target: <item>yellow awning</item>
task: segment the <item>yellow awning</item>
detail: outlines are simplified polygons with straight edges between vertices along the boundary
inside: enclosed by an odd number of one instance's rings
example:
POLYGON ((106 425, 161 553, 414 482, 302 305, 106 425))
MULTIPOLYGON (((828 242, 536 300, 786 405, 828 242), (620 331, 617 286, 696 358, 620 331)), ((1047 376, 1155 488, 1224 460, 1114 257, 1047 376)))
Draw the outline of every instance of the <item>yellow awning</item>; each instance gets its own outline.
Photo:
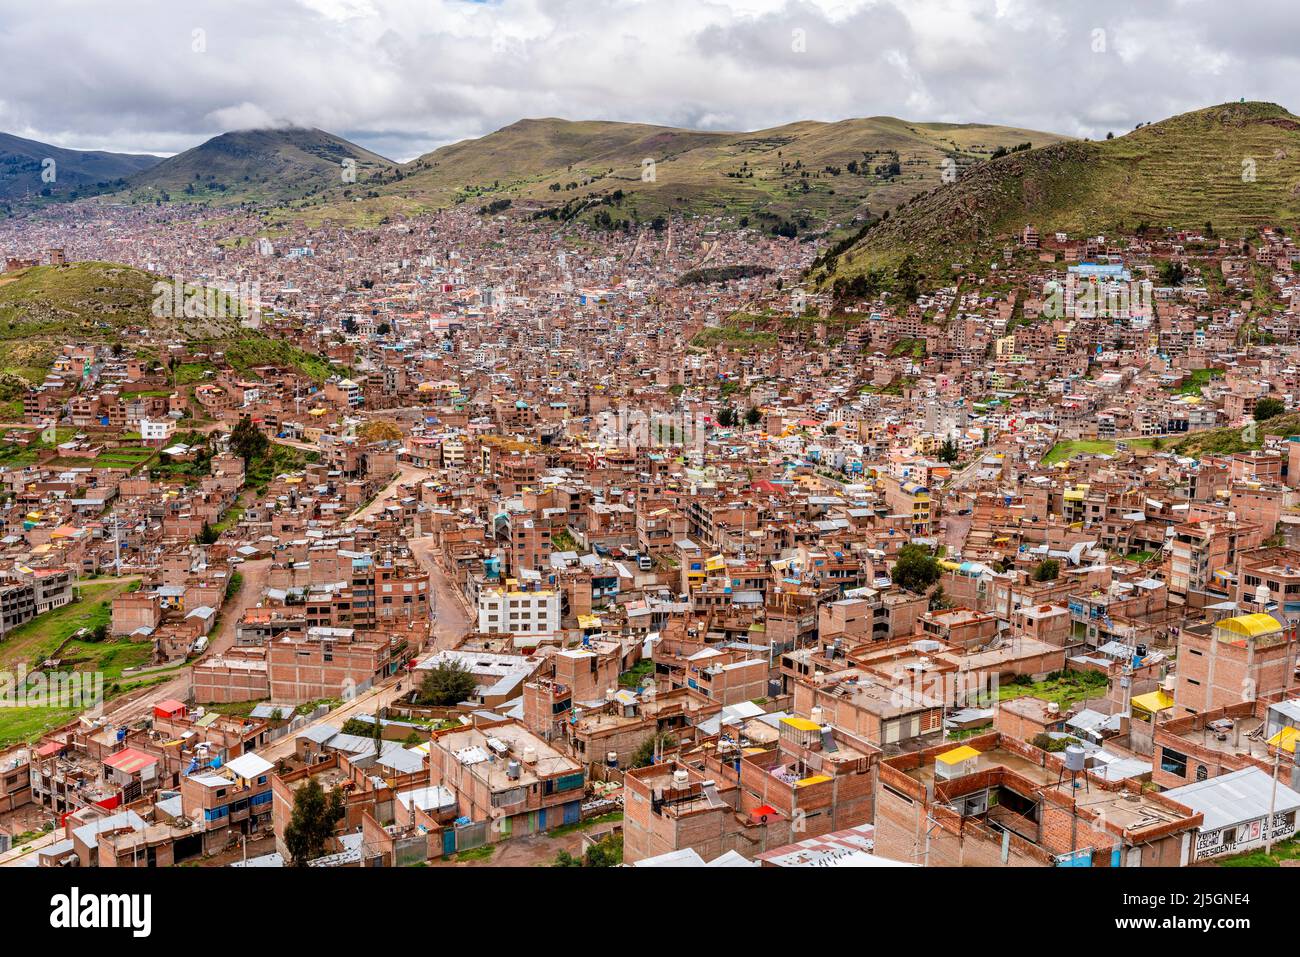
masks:
POLYGON ((820 731, 820 726, 816 723, 807 719, 796 717, 786 717, 782 719, 782 723, 788 725, 797 730, 802 731, 820 731))
POLYGON ((1166 691, 1158 690, 1146 694, 1135 696, 1131 700, 1132 706, 1153 714, 1173 707, 1173 699, 1166 691))
POLYGON ((801 788, 820 783, 831 781, 831 777, 824 775, 815 775, 797 781, 795 786, 801 788))
POLYGON ((1261 635, 1273 633, 1281 630, 1281 624, 1271 616, 1263 613, 1256 613, 1237 617, 1224 619, 1216 623, 1216 627, 1246 637, 1257 637, 1261 635))
POLYGON ((1300 733, 1296 728, 1288 726, 1283 728, 1268 741, 1269 745, 1278 748, 1283 751, 1294 754, 1296 746, 1296 740, 1300 733))
POLYGON ((979 756, 980 752, 966 744, 937 756, 935 761, 947 765, 952 765, 979 756))

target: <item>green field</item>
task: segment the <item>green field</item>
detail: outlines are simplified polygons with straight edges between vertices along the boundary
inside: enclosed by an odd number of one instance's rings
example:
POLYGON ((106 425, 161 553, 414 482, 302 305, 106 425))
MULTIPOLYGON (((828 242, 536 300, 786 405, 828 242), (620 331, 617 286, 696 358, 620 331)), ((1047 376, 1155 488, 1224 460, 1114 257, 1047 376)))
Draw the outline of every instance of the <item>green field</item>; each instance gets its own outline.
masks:
MULTIPOLYGON (((1040 462, 1041 465, 1048 466, 1082 455, 1097 454, 1114 454, 1116 450, 1117 440, 1066 440, 1055 444, 1043 457, 1040 462)), ((1151 438, 1118 439, 1126 443, 1130 450, 1142 448, 1149 449, 1154 447, 1156 440, 1151 438)))
POLYGON ((1194 369, 1189 374, 1187 379, 1178 386, 1170 390, 1175 394, 1201 396, 1204 386, 1210 384, 1214 379, 1221 378, 1224 374, 1224 370, 1218 368, 1194 369))
POLYGON ((997 689, 998 700, 1003 701, 1028 696, 1036 697, 1050 702, 1054 702, 1065 708, 1077 701, 1104 694, 1107 683, 1106 677, 1096 672, 1059 672, 1040 682, 1019 681, 1001 682, 997 689))
MULTIPOLYGON (((80 596, 69 604, 41 615, 10 632, 0 644, 0 669, 12 672, 22 665, 30 671, 48 659, 64 642, 82 628, 91 631, 110 622, 112 598, 135 587, 134 580, 107 579, 86 582, 76 587, 80 596)), ((102 673, 105 698, 156 680, 156 676, 147 676, 137 681, 123 680, 123 671, 146 664, 151 656, 151 643, 107 638, 101 642, 74 639, 64 646, 60 656, 68 669, 81 673, 102 673)), ((67 722, 80 712, 73 708, 0 707, 0 747, 38 737, 47 730, 67 722)))
POLYGON ((61 643, 82 628, 93 629, 102 624, 108 625, 111 618, 111 603, 113 598, 130 590, 135 580, 104 579, 86 582, 75 587, 80 596, 69 604, 45 613, 14 629, 0 643, 0 668, 12 670, 21 662, 30 668, 48 658, 61 643))

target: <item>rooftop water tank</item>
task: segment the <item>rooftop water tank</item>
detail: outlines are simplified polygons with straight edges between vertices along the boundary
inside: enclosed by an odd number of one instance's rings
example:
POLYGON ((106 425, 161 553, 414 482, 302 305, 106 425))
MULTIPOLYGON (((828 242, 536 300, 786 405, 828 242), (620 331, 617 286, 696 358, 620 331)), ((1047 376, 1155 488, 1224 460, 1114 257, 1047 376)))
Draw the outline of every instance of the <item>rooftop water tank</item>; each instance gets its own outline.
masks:
POLYGON ((1073 773, 1081 772, 1085 769, 1086 761, 1086 752, 1082 747, 1076 744, 1071 744, 1065 750, 1065 766, 1067 770, 1073 773))

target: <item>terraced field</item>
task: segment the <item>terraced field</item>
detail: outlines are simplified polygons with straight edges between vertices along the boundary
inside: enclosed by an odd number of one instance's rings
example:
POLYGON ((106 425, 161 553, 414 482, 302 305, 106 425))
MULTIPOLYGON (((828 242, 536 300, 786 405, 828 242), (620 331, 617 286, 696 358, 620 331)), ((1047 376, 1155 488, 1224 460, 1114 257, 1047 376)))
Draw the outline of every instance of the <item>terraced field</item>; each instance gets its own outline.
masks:
POLYGON ((874 227, 816 278, 823 283, 897 265, 909 252, 930 265, 967 258, 978 244, 1016 233, 1031 222, 1043 233, 1059 230, 1078 235, 1130 231, 1144 225, 1154 228, 1202 228, 1208 221, 1220 236, 1266 224, 1284 224, 1300 217, 1300 120, 1275 103, 1233 103, 1176 116, 1107 141, 1061 143, 1006 156, 975 166, 952 183, 920 196, 874 227))

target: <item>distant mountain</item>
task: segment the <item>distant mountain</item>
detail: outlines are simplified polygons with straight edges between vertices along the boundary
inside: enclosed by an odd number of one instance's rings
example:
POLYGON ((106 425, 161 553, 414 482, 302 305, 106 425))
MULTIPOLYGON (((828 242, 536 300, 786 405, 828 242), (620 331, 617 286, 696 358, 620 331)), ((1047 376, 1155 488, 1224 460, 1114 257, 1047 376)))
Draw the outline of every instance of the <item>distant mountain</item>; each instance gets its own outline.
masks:
POLYGON ((1219 234, 1269 224, 1291 223, 1300 215, 1300 119, 1275 104, 1248 102, 1215 106, 1153 123, 1111 140, 1063 142, 1005 156, 964 171, 954 183, 943 185, 898 208, 888 219, 871 227, 859 241, 813 274, 821 283, 891 266, 910 253, 924 263, 944 265, 967 257, 982 243, 1018 233, 1030 222, 1042 233, 1063 230, 1079 235, 1131 231, 1140 226, 1202 228, 1208 221, 1219 234))
POLYGON ((162 158, 154 156, 65 149, 0 132, 0 200, 43 197, 71 198, 72 194, 84 195, 90 192, 102 192, 114 184, 159 163, 162 158))
POLYGON ((1061 141, 1058 135, 1000 126, 914 123, 887 116, 829 122, 804 121, 758 132, 711 132, 629 123, 551 119, 525 119, 486 136, 438 149, 404 166, 397 180, 379 189, 386 196, 404 197, 424 206, 442 207, 465 201, 490 210, 511 204, 553 211, 557 217, 607 215, 614 220, 648 220, 671 211, 748 216, 755 226, 792 223, 800 230, 820 228, 828 219, 849 221, 856 215, 881 212, 940 182, 945 170, 959 170, 989 157, 994 151, 1028 142, 1036 146, 1061 141))
POLYGON ((317 129, 291 127, 287 128, 227 132, 163 161, 130 179, 128 188, 133 198, 230 203, 249 201, 276 203, 316 196, 345 198, 345 193, 365 194, 375 173, 396 169, 395 163, 339 137, 317 129))

